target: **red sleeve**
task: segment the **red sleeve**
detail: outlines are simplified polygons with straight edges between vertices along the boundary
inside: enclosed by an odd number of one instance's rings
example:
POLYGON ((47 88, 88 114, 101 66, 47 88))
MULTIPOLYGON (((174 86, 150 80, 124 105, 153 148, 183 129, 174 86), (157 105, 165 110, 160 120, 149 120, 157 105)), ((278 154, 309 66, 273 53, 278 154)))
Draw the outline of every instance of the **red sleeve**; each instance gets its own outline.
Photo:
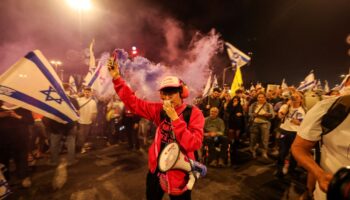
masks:
POLYGON ((113 80, 114 86, 114 88, 116 92, 124 104, 134 113, 142 117, 155 122, 158 124, 160 120, 160 114, 159 114, 162 108, 162 104, 160 103, 155 103, 149 102, 142 100, 135 96, 135 93, 130 89, 122 78, 118 78, 118 79, 113 80))
POLYGON ((204 120, 205 122, 204 117, 202 113, 197 107, 193 106, 190 119, 189 126, 187 127, 186 123, 183 119, 183 118, 172 121, 173 129, 174 132, 176 136, 176 138, 180 145, 184 150, 188 152, 192 152, 198 149, 202 146, 203 136, 204 120))

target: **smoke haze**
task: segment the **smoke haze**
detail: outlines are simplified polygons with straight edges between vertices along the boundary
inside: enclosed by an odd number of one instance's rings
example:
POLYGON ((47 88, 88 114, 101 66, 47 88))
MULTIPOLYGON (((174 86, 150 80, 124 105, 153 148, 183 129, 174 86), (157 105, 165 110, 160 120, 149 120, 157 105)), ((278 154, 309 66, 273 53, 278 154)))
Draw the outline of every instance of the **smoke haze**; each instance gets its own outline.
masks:
POLYGON ((94 50, 96 58, 104 52, 110 52, 115 48, 121 48, 129 52, 132 46, 137 46, 140 56, 131 61, 129 60, 124 70, 125 78, 132 87, 138 91, 139 95, 155 100, 159 97, 154 96, 155 90, 160 79, 166 75, 177 75, 189 85, 192 96, 197 94, 203 87, 209 74, 208 70, 211 59, 221 47, 219 35, 213 31, 205 35, 198 33, 194 30, 185 30, 182 24, 152 5, 148 5, 142 1, 131 0, 127 1, 117 1, 109 0, 93 1, 95 7, 91 10, 79 12, 69 7, 65 1, 59 0, 38 0, 34 1, 22 0, 2 0, 0 7, 0 23, 4 27, 0 41, 0 73, 2 73, 28 52, 35 49, 40 49, 48 60, 62 60, 65 77, 67 81, 70 74, 80 74, 84 76, 88 70, 87 62, 88 58, 88 46, 91 40, 95 38, 95 45, 94 50))

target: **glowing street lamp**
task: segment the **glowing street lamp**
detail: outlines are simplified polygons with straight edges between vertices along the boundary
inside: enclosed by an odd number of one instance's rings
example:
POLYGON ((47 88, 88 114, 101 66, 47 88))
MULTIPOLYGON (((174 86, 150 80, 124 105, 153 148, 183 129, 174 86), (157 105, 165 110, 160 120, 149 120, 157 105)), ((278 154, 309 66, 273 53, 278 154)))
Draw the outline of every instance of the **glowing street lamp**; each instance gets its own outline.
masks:
POLYGON ((80 44, 82 44, 82 40, 83 18, 83 11, 85 11, 90 10, 93 6, 91 2, 91 0, 66 0, 69 5, 74 9, 78 11, 77 13, 78 13, 79 31, 79 38, 80 44))
POLYGON ((92 8, 92 5, 91 0, 67 0, 67 1, 71 7, 80 11, 83 10, 88 10, 92 8))
POLYGON ((55 68, 56 74, 57 72, 58 67, 62 65, 62 62, 58 60, 51 60, 50 62, 55 68))
POLYGON ((136 57, 138 54, 138 52, 136 46, 132 46, 132 52, 131 50, 132 56, 132 57, 136 57))

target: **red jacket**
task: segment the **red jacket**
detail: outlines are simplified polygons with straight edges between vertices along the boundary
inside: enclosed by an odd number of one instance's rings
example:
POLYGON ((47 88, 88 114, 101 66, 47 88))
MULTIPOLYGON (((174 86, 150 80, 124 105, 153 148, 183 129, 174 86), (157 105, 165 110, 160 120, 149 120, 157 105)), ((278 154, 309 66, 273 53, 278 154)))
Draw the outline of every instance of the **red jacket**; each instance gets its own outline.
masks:
MULTIPOLYGON (((162 111, 163 107, 162 103, 158 102, 147 102, 136 97, 134 93, 126 84, 122 78, 119 78, 113 81, 115 90, 120 98, 128 108, 130 108, 135 114, 154 122, 157 127, 155 138, 149 149, 148 160, 149 169, 153 173, 155 172, 157 165, 160 148, 162 133, 161 135, 159 126, 162 123, 160 113, 162 111)), ((186 154, 191 159, 195 159, 194 155, 194 151, 200 148, 202 144, 203 136, 204 118, 202 112, 197 107, 193 106, 188 128, 181 114, 186 107, 185 102, 183 104, 175 108, 176 112, 180 115, 177 120, 171 122, 176 139, 177 142, 180 146, 182 153, 186 154)), ((187 183, 187 173, 181 170, 171 170, 167 172, 167 177, 170 190, 180 188, 184 188, 187 183)))

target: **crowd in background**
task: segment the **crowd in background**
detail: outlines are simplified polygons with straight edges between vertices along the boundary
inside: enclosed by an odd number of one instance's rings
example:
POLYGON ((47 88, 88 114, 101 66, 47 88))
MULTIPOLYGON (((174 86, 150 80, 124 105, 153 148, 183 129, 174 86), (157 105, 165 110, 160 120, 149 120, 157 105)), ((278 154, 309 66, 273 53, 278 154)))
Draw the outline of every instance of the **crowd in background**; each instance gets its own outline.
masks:
MULTIPOLYGON (((60 154, 67 152, 67 158, 61 158, 70 166, 78 162, 76 154, 79 153, 83 154, 92 149, 97 139, 104 140, 106 146, 125 144, 132 151, 139 151, 144 152, 155 133, 153 124, 148 121, 133 114, 119 99, 117 95, 110 99, 98 100, 94 97, 92 88, 84 87, 81 94, 72 94, 69 84, 63 84, 66 92, 80 116, 79 121, 66 124, 62 124, 55 121, 6 102, 1 102, 0 115, 0 162, 8 169, 4 171, 5 178, 10 179, 9 167, 11 162, 15 163, 17 175, 21 181, 23 187, 30 187, 31 181, 28 167, 34 166, 38 159, 48 158, 48 165, 57 166, 60 162, 60 154)), ((289 151, 299 126, 308 110, 316 101, 320 100, 322 95, 339 95, 339 92, 334 90, 327 94, 321 91, 309 91, 305 93, 298 91, 294 88, 278 88, 266 91, 262 86, 249 90, 240 89, 235 91, 234 95, 230 94, 229 88, 225 86, 224 88, 213 88, 210 94, 205 97, 200 96, 193 100, 193 104, 201 109, 205 118, 204 132, 205 136, 201 150, 197 152, 197 159, 206 164, 213 167, 233 166, 238 164, 239 156, 238 150, 246 146, 251 158, 256 159, 259 155, 263 159, 270 159, 272 155, 276 160, 276 176, 281 178, 288 173, 293 174, 297 165, 289 151)))

